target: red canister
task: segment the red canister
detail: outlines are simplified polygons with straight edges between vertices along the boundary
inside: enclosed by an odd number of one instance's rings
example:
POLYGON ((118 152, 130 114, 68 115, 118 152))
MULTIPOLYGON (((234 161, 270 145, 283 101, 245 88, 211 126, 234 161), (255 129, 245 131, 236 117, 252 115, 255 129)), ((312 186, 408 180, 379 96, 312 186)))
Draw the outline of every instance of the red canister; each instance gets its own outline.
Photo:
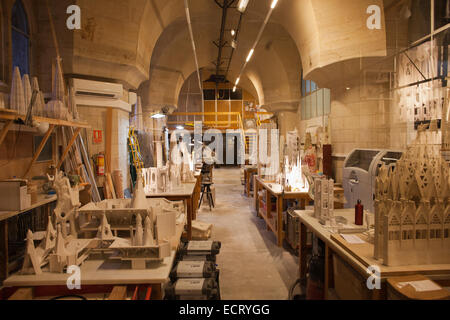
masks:
POLYGON ((361 204, 361 200, 358 200, 356 205, 355 206, 355 225, 363 226, 363 218, 364 206, 361 204))

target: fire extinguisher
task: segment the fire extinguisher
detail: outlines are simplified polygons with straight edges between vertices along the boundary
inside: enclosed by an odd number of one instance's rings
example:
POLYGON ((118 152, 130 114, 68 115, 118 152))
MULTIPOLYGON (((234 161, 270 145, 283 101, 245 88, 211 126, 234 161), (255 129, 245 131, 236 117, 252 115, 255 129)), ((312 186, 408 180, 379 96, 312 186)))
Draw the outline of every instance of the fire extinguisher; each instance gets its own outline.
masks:
POLYGON ((104 176, 105 172, 105 158, 104 154, 101 153, 97 155, 95 160, 96 166, 96 172, 97 176, 104 176))

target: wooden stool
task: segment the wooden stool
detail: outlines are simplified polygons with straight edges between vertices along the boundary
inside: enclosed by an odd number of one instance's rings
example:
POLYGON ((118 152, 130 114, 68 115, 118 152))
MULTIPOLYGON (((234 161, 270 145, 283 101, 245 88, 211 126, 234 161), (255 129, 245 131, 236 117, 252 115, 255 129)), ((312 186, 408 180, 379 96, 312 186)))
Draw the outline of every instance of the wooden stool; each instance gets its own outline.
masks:
POLYGON ((200 200, 198 209, 199 208, 200 209, 203 199, 205 192, 206 192, 207 197, 210 209, 211 212, 213 207, 214 209, 214 201, 212 195, 211 188, 212 182, 205 182, 203 183, 202 184, 201 196, 200 200))
POLYGON ((450 291, 444 289, 438 285, 434 282, 432 283, 441 288, 433 291, 417 291, 414 287, 410 285, 406 285, 400 288, 398 284, 404 282, 427 281, 431 281, 430 279, 422 275, 410 275, 412 276, 395 277, 387 279, 388 286, 387 287, 387 295, 388 299, 397 300, 450 300, 450 291))

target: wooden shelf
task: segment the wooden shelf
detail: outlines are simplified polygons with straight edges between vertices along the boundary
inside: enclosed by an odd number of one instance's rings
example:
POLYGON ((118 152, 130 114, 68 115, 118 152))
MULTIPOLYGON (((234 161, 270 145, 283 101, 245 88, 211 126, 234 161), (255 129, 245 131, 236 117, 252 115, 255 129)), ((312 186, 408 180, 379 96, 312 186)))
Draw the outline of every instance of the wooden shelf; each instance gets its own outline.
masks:
MULTIPOLYGON (((62 154, 61 158, 57 165, 57 169, 59 169, 83 128, 90 128, 89 123, 79 122, 75 122, 63 120, 40 117, 33 117, 33 120, 43 123, 48 123, 49 127, 45 135, 35 153, 31 162, 25 172, 22 178, 26 178, 30 172, 33 165, 37 160, 51 135, 57 127, 65 127, 76 128, 76 129, 62 154)), ((11 128, 12 124, 16 121, 21 120, 23 123, 25 118, 23 115, 17 115, 17 112, 7 109, 0 109, 0 122, 3 121, 6 123, 0 132, 0 147, 5 139, 7 134, 11 128)))
POLYGON ((283 229, 283 204, 285 200, 299 200, 302 208, 306 207, 306 203, 309 199, 308 193, 294 192, 286 192, 274 190, 273 186, 275 183, 264 181, 258 175, 255 180, 254 192, 256 196, 255 205, 258 205, 258 213, 265 221, 269 230, 272 230, 276 235, 278 247, 281 247, 285 236, 283 229), (267 210, 262 210, 261 205, 262 198, 265 198, 267 210), (265 190, 265 195, 261 198, 259 195, 260 190, 265 190), (270 218, 270 216, 274 217, 276 222, 276 228, 270 218), (275 203, 275 211, 272 211, 272 204, 275 203))
MULTIPOLYGON (((33 116, 33 120, 40 122, 45 122, 51 124, 49 125, 62 126, 80 128, 90 128, 90 124, 83 122, 76 122, 64 120, 56 119, 41 117, 33 116)), ((0 121, 2 120, 6 121, 10 120, 15 121, 20 120, 24 121, 26 116, 22 115, 17 115, 17 113, 11 110, 7 109, 0 109, 0 121), (7 110, 9 111, 4 111, 7 110)))
POLYGON ((260 210, 260 215, 264 220, 269 228, 270 228, 272 232, 274 232, 276 237, 278 238, 278 233, 277 229, 273 226, 271 221, 270 220, 267 216, 267 215, 264 214, 263 210, 260 210))
POLYGON ((37 197, 37 201, 30 206, 30 207, 23 210, 17 211, 0 211, 0 221, 6 220, 10 218, 21 214, 30 211, 34 209, 56 201, 58 196, 54 195, 47 197, 47 195, 41 194, 40 193, 37 197))

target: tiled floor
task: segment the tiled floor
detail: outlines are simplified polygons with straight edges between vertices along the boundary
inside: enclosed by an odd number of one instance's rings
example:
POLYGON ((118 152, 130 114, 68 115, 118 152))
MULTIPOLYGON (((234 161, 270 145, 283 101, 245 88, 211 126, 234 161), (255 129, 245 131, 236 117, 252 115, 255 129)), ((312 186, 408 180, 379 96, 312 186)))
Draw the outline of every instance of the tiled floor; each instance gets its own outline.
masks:
POLYGON ((284 300, 288 298, 289 287, 295 282, 298 274, 298 258, 285 249, 277 247, 275 235, 266 229, 264 221, 256 217, 256 214, 252 208, 252 198, 248 198, 243 195, 244 188, 241 184, 239 169, 235 168, 214 169, 214 180, 216 191, 216 208, 211 212, 208 205, 204 204, 198 215, 198 220, 214 224, 212 239, 222 242, 222 248, 217 260, 221 273, 220 286, 223 300, 236 300, 240 299, 249 300, 284 300))

